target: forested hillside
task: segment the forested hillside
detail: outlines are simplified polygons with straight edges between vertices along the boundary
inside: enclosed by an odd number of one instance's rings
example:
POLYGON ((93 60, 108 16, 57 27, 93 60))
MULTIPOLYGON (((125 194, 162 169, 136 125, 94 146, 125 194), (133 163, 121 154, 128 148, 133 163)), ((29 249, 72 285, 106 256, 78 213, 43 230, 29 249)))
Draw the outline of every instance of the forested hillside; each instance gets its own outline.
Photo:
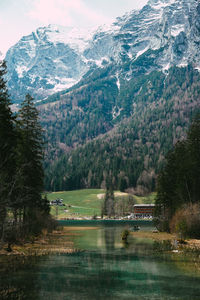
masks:
POLYGON ((100 27, 86 34, 79 29, 52 25, 40 28, 29 35, 24 37, 15 45, 8 50, 6 57, 8 67, 7 80, 8 89, 17 110, 27 91, 34 97, 40 112, 40 119, 45 132, 46 145, 45 170, 45 182, 47 190, 58 190, 91 187, 96 188, 103 187, 107 176, 112 177, 114 188, 133 188, 144 193, 154 189, 156 176, 166 154, 176 141, 184 138, 192 117, 199 110, 200 83, 200 47, 200 3, 195 0, 186 1, 178 0, 149 0, 141 10, 133 10, 115 20, 112 24, 100 27))
POLYGON ((41 118, 49 138, 49 148, 46 163, 46 189, 51 190, 61 190, 103 186, 107 175, 111 174, 115 188, 119 188, 123 180, 125 187, 136 187, 147 192, 154 189, 156 175, 163 162, 164 156, 177 140, 184 138, 192 117, 199 108, 200 99, 200 76, 197 70, 190 66, 183 68, 172 67, 167 74, 155 71, 147 75, 143 75, 133 79, 120 88, 120 93, 116 91, 115 85, 101 77, 93 81, 92 85, 87 85, 77 89, 72 94, 62 95, 63 99, 58 103, 46 104, 41 110, 41 118), (106 93, 101 92, 106 86, 106 93))

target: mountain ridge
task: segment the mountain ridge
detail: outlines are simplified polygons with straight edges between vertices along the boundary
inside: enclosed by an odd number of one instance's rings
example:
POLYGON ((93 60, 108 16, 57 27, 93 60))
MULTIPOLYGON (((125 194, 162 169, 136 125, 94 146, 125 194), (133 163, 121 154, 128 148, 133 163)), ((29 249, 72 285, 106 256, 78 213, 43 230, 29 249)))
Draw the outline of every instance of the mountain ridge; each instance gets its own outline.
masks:
MULTIPOLYGON (((47 108, 46 116, 43 111, 40 112, 43 126, 47 131, 47 135, 51 141, 47 148, 46 173, 46 187, 50 190, 72 189, 104 186, 106 176, 111 173, 115 188, 119 188, 121 178, 126 178, 127 186, 135 188, 139 185, 145 186, 145 191, 149 191, 155 187, 156 174, 163 163, 165 155, 178 140, 184 138, 191 119, 200 110, 200 74, 191 66, 183 68, 172 67, 167 75, 157 71, 148 75, 141 76, 138 80, 133 79, 131 86, 126 88, 126 98, 121 105, 125 111, 128 105, 128 113, 122 117, 118 115, 119 120, 114 119, 112 105, 106 113, 100 106, 101 114, 95 115, 95 107, 92 111, 79 115, 78 107, 62 119, 61 112, 67 112, 66 101, 62 103, 62 108, 57 110, 51 107, 47 108), (51 117, 57 117, 57 121, 53 122, 55 126, 45 118, 49 115, 48 109, 52 112, 51 117), (93 131, 96 127, 100 130, 97 134, 93 131), (110 128, 103 129, 109 124, 110 128), (73 113, 77 122, 75 124, 73 113)), ((112 99, 108 98, 109 104, 112 99)))
MULTIPOLYGON (((163 164, 164 156, 177 140, 184 137, 189 122, 199 108, 200 90, 199 82, 200 56, 200 3, 195 0, 188 1, 184 0, 151 0, 139 11, 133 11, 118 19, 109 27, 99 28, 85 45, 79 54, 72 54, 74 50, 67 45, 58 43, 52 44, 42 38, 44 49, 39 46, 37 59, 41 59, 38 72, 44 72, 44 77, 50 74, 54 77, 57 70, 51 62, 52 73, 45 67, 49 65, 44 58, 48 54, 51 61, 56 53, 60 53, 59 60, 64 56, 68 48, 69 59, 73 57, 68 66, 68 71, 73 68, 73 75, 78 77, 76 84, 49 96, 43 95, 37 104, 47 143, 45 166, 46 172, 46 189, 53 190, 92 187, 99 187, 105 183, 105 177, 111 173, 114 186, 119 189, 121 179, 126 180, 127 186, 135 188, 143 184, 145 192, 155 188, 155 180, 159 167, 163 164), (80 66, 83 72, 80 77, 80 66)), ((17 94, 22 95, 21 84, 25 91, 46 91, 44 83, 39 80, 26 90, 25 86, 30 78, 25 76, 15 82, 17 94)), ((69 74, 61 69, 59 74, 69 74)), ((56 87, 52 83, 52 91, 56 87)), ((8 84, 12 84, 12 79, 8 84)))
POLYGON ((166 71, 173 65, 184 66, 192 62, 200 69, 199 58, 199 44, 200 40, 199 36, 200 24, 200 4, 195 0, 186 1, 184 0, 151 0, 140 10, 134 10, 119 18, 109 26, 103 26, 92 32, 82 33, 74 29, 55 25, 50 25, 46 27, 38 29, 35 33, 23 38, 9 50, 6 56, 8 68, 8 87, 11 97, 15 101, 20 101, 24 96, 26 92, 24 84, 30 93, 38 100, 44 99, 57 91, 61 91, 72 86, 80 81, 89 72, 113 64, 117 65, 117 69, 113 76, 116 76, 119 88, 121 79, 129 80, 134 76, 141 72, 149 72, 156 69, 166 71), (148 62, 152 61, 152 66, 141 65, 141 60, 146 60, 148 62))

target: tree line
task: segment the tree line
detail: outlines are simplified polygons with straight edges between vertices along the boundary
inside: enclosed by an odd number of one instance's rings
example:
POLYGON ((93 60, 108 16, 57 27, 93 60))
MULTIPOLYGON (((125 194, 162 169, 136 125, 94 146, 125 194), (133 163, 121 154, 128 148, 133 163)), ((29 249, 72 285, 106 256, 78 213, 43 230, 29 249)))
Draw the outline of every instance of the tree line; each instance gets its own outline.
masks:
POLYGON ((157 183, 156 216, 156 223, 161 230, 168 231, 174 231, 186 237, 200 237, 200 112, 195 117, 188 131, 186 139, 177 142, 173 149, 167 154, 165 165, 158 177, 157 183))
POLYGON ((50 220, 49 214, 50 208, 46 197, 42 197, 42 193, 44 188, 43 182, 44 178, 43 165, 43 132, 39 122, 38 113, 34 105, 32 97, 28 94, 22 103, 19 112, 14 114, 11 110, 11 103, 6 85, 5 77, 6 71, 6 65, 4 61, 0 61, 0 66, 0 240, 1 246, 8 242, 8 249, 12 243, 40 233, 43 227, 45 227, 50 220))

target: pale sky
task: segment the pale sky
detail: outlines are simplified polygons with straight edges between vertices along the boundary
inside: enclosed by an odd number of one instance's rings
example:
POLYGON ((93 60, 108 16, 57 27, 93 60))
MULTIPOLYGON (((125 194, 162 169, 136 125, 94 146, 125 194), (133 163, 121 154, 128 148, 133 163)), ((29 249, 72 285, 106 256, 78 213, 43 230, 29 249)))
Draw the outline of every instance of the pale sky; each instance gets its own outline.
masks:
POLYGON ((54 24, 81 27, 92 27, 109 23, 117 17, 133 9, 138 9, 143 7, 147 2, 147 0, 0 0, 0 50, 3 54, 23 36, 29 34, 37 28, 42 26, 46 26, 50 24, 54 24))

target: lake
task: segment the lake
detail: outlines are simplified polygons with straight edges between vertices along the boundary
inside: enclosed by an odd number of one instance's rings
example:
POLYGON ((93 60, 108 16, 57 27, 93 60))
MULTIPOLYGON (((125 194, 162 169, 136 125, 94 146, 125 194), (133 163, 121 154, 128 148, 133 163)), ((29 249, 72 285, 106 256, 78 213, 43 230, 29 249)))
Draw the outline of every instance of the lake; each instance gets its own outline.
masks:
MULTIPOLYGON (((68 227, 68 230, 72 233, 71 238, 74 242, 74 246, 82 251, 71 254, 52 255, 30 258, 26 261, 19 257, 17 266, 0 273, 0 291, 5 288, 9 291, 8 295, 2 294, 1 299, 47 299, 86 300, 115 299, 119 300, 128 299, 191 299, 200 299, 200 273, 195 266, 198 262, 195 258, 175 253, 166 252, 162 253, 155 251, 155 245, 152 240, 130 237, 127 244, 121 241, 121 234, 125 228, 133 228, 133 222, 107 222, 91 221, 67 222, 61 224, 68 227)), ((149 221, 141 223, 141 230, 147 231, 154 229, 149 221)))

